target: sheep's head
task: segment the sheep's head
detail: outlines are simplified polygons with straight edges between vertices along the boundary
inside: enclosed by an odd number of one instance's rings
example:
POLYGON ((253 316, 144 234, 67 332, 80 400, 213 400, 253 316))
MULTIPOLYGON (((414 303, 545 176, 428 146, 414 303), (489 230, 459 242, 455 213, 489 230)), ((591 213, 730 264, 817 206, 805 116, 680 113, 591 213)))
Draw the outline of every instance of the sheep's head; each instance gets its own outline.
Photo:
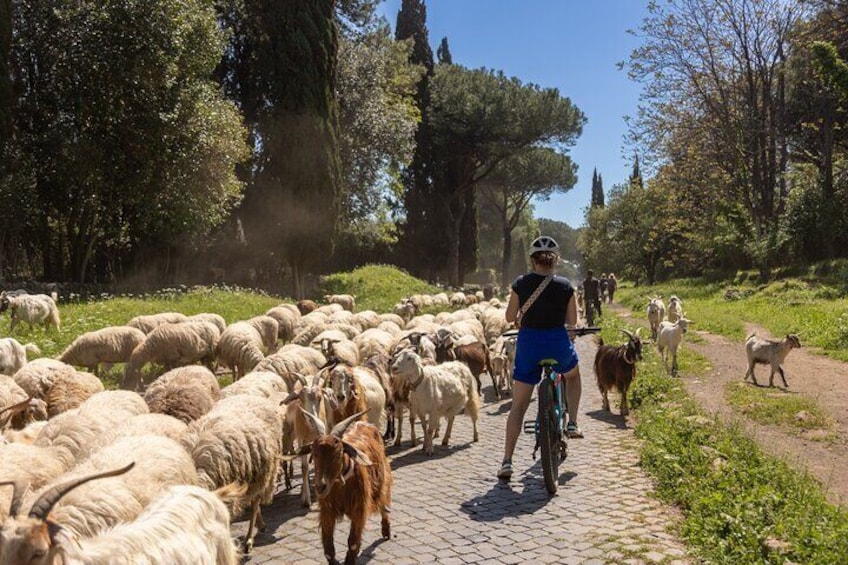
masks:
POLYGON ((43 493, 34 503, 26 516, 20 514, 20 508, 25 494, 29 487, 28 483, 14 482, 2 482, 0 486, 12 486, 14 490, 9 515, 0 524, 0 565, 47 565, 53 563, 60 545, 69 539, 67 532, 59 525, 48 518, 50 512, 63 496, 80 486, 93 480, 121 475, 128 472, 135 466, 133 462, 123 468, 74 479, 56 486, 43 493))
POLYGON ((318 498, 325 498, 337 482, 344 484, 352 472, 353 463, 366 466, 374 464, 364 454, 351 444, 343 440, 346 431, 364 415, 366 411, 359 412, 340 422, 327 435, 325 423, 311 414, 304 411, 307 420, 313 428, 318 437, 311 444, 301 449, 298 455, 312 454, 315 471, 314 476, 314 484, 318 498))
POLYGON ((642 345, 640 337, 641 327, 639 327, 634 334, 626 330, 620 330, 628 336, 628 341, 625 345, 625 353, 624 351, 625 360, 632 364, 643 360, 642 351, 642 345))

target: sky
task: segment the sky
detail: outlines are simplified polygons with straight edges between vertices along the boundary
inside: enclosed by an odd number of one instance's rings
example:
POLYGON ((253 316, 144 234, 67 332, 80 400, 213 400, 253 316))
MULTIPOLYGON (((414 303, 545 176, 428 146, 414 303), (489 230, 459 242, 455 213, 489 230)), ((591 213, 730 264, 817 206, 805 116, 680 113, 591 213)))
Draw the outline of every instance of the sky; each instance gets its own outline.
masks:
MULTIPOLYGON (((574 228, 584 224, 584 210, 590 202, 592 173, 595 167, 602 176, 605 190, 628 179, 632 165, 632 155, 624 155, 625 116, 635 115, 641 86, 627 78, 627 71, 617 69, 617 62, 626 61, 639 39, 627 33, 627 29, 637 29, 647 12, 647 0, 426 0, 429 37, 434 54, 442 38, 447 36, 454 63, 471 68, 484 67, 502 71, 521 80, 559 89, 561 95, 569 98, 588 117, 583 133, 568 153, 578 166, 578 181, 574 188, 545 202, 536 202, 536 216, 565 222, 574 228)), ((394 29, 401 0, 386 0, 379 7, 394 29)))

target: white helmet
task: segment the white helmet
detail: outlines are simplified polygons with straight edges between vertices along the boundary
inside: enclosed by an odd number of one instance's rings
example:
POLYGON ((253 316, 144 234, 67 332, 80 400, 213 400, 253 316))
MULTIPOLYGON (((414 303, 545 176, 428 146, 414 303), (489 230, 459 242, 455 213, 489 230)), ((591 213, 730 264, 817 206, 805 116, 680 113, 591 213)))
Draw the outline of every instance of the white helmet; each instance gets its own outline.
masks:
POLYGON ((559 252, 559 247, 556 241, 552 237, 546 236, 540 236, 531 243, 529 250, 529 255, 533 255, 534 253, 543 251, 557 253, 559 252))

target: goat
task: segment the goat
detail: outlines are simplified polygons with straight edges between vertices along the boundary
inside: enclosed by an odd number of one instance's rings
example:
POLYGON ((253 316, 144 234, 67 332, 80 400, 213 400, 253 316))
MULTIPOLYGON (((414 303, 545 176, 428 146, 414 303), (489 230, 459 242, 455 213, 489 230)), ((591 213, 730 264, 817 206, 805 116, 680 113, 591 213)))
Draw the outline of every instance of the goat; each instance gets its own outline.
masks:
POLYGON ((353 414, 365 410, 367 415, 367 421, 382 429, 385 418, 386 393, 379 379, 371 370, 364 367, 353 367, 342 362, 329 370, 328 378, 326 384, 332 388, 333 421, 342 421, 353 414))
POLYGON ((684 335, 688 330, 688 325, 693 322, 684 318, 680 318, 677 322, 673 323, 664 320, 660 325, 657 340, 658 349, 662 357, 666 372, 669 372, 667 360, 669 351, 672 357, 671 376, 677 376, 678 371, 677 354, 678 349, 684 335))
POLYGON ((379 430, 371 424, 356 421, 362 416, 362 411, 340 422, 327 435, 325 423, 310 413, 303 411, 318 437, 311 444, 302 448, 298 455, 305 456, 311 452, 315 468, 315 488, 318 499, 322 542, 325 556, 330 564, 338 563, 335 558, 334 534, 336 521, 345 515, 351 520, 345 565, 356 564, 367 518, 378 511, 381 515, 381 531, 383 539, 391 539, 390 529, 392 473, 382 442, 379 430))
POLYGON ((621 395, 621 416, 628 415, 627 392, 636 375, 636 363, 642 360, 642 349, 640 335, 641 328, 637 328, 635 334, 625 330, 620 330, 628 336, 628 342, 620 346, 606 345, 599 339, 599 346, 595 358, 594 367, 597 383, 603 399, 603 410, 610 411, 608 393, 614 386, 621 395))
POLYGON ((487 371, 492 378, 495 395, 497 399, 501 398, 498 384, 495 379, 490 360, 488 348, 482 342, 476 342, 470 344, 460 345, 456 345, 447 351, 448 360, 462 362, 468 366, 476 382, 478 394, 482 394, 482 388, 480 376, 482 372, 487 371))
POLYGON ((746 351, 748 363, 748 367, 745 377, 745 381, 750 376, 754 384, 759 386, 755 378, 754 369, 755 364, 768 364, 771 368, 769 379, 769 387, 772 387, 775 373, 779 374, 783 382, 784 388, 788 390, 788 385, 781 365, 792 348, 801 348, 799 336, 795 334, 788 334, 780 340, 758 338, 754 332, 746 338, 746 351))
POLYGON ((35 324, 43 324, 46 329, 51 325, 58 331, 60 327, 60 318, 58 309, 54 298, 45 294, 30 295, 26 294, 15 296, 6 295, 0 298, 0 313, 9 309, 11 318, 10 333, 12 333, 19 321, 27 322, 31 330, 35 324))
MULTIPOLYGON (((290 454, 293 450, 293 439, 297 438, 300 449, 309 444, 315 439, 315 432, 302 413, 307 412, 319 419, 326 422, 328 418, 322 379, 318 377, 311 386, 303 375, 296 375, 299 381, 286 398, 280 403, 287 406, 285 417, 283 440, 283 450, 290 454)), ((309 485, 309 464, 308 459, 304 454, 301 458, 302 481, 301 490, 301 502, 303 507, 307 508, 311 507, 311 497, 309 485)), ((286 480, 286 488, 291 488, 290 479, 292 472, 292 459, 286 458, 283 469, 286 480)))
POLYGON ((649 321, 651 332, 651 338, 656 341, 660 325, 665 317, 665 306, 660 297, 650 299, 647 309, 647 316, 649 321))
POLYGON ((668 321, 673 323, 680 319, 680 318, 684 317, 683 311, 682 302, 676 295, 671 295, 669 302, 667 311, 668 321))

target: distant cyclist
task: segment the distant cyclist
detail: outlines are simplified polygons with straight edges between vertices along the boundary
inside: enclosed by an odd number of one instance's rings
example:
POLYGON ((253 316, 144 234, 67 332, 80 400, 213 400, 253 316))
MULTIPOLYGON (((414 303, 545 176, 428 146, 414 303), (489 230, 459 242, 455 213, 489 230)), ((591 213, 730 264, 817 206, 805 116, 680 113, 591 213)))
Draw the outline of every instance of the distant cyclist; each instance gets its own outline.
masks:
POLYGON ((567 437, 578 438, 584 437, 576 422, 581 394, 581 384, 577 356, 566 327, 573 327, 577 321, 577 311, 574 288, 569 280, 561 276, 555 276, 553 271, 559 256, 559 246, 552 237, 543 236, 534 240, 529 249, 532 271, 517 278, 512 285, 512 292, 505 316, 508 322, 516 321, 518 314, 522 311, 518 336, 515 362, 512 406, 508 417, 503 461, 497 477, 508 481, 512 474, 512 457, 534 387, 541 379, 540 361, 550 358, 559 361, 554 370, 565 375, 565 391, 569 419, 566 429, 567 437), (542 284, 546 285, 527 309, 523 307, 542 284))

